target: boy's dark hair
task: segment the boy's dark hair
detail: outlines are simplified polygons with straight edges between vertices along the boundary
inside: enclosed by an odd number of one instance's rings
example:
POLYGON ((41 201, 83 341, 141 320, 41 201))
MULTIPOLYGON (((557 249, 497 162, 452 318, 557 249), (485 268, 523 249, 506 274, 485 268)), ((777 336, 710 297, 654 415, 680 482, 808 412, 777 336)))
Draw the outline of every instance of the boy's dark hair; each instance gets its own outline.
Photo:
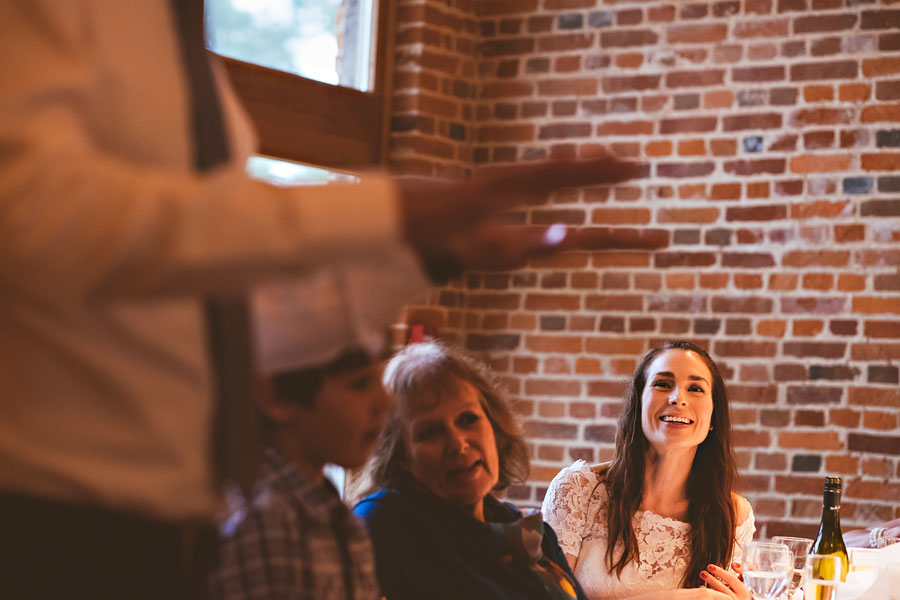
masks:
MULTIPOLYGON (((374 359, 370 353, 361 349, 352 349, 343 353, 336 359, 322 366, 297 369, 277 372, 271 376, 271 383, 273 392, 278 400, 294 403, 307 408, 312 408, 316 397, 326 377, 338 375, 368 366, 374 359)), ((265 440, 271 441, 275 425, 261 409, 259 412, 262 425, 262 433, 265 440)))
POLYGON ((281 400, 294 402, 310 409, 325 377, 338 375, 342 373, 365 367, 371 363, 373 358, 367 351, 360 349, 352 349, 342 354, 334 360, 322 366, 303 368, 278 372, 271 377, 274 394, 281 400))

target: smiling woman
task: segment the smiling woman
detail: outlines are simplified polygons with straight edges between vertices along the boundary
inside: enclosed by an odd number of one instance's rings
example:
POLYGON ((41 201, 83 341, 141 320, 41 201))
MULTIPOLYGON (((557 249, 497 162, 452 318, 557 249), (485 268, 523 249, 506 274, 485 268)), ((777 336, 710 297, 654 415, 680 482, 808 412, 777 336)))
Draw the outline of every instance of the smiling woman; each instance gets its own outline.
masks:
POLYGON ((385 382, 396 403, 363 478, 373 493, 359 503, 354 512, 365 521, 370 531, 375 551, 377 575, 383 592, 390 600, 419 599, 558 600, 585 599, 551 530, 537 513, 525 516, 511 505, 496 500, 490 493, 528 476, 527 448, 506 399, 487 368, 448 346, 436 342, 410 346, 392 359, 385 372, 385 382))
POLYGON ((582 460, 563 470, 553 481, 544 500, 543 514, 560 535, 560 545, 590 600, 637 597, 646 600, 730 599, 749 600, 750 592, 731 569, 740 559, 743 545, 753 537, 754 519, 748 502, 733 491, 736 469, 732 453, 730 419, 726 388, 716 364, 703 349, 690 342, 674 342, 648 352, 636 370, 629 387, 616 438, 616 454, 609 464, 590 466, 582 460))

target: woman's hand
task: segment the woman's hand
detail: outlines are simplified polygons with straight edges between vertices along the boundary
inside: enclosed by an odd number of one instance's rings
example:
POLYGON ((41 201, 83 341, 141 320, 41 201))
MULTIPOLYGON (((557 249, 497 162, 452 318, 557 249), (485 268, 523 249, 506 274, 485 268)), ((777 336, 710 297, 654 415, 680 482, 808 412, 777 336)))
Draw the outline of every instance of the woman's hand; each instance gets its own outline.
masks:
POLYGON ((700 576, 706 583, 708 588, 724 594, 728 598, 738 600, 751 600, 751 594, 749 590, 742 580, 741 571, 741 565, 738 563, 732 563, 732 568, 738 573, 737 575, 723 568, 710 564, 705 571, 701 571, 700 576))

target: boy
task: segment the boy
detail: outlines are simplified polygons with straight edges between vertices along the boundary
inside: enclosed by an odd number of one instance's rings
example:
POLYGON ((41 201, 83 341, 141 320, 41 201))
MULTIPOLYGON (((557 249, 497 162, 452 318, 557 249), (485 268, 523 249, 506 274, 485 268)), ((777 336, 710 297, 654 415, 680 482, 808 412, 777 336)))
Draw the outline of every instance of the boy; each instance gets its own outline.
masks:
MULTIPOLYGON (((215 600, 276 599, 354 600, 379 598, 371 546, 366 531, 353 517, 321 470, 327 462, 350 468, 364 464, 382 428, 391 401, 381 383, 381 363, 375 359, 384 339, 382 325, 388 325, 397 305, 386 301, 376 307, 367 291, 377 284, 381 290, 394 284, 376 276, 377 270, 331 269, 299 282, 268 288, 255 296, 253 307, 259 368, 262 374, 258 404, 263 417, 266 448, 252 497, 246 502, 237 494, 230 494, 231 514, 223 526, 219 563, 211 578, 211 595, 215 600)), ((408 293, 383 294, 387 297, 408 299, 408 293)))

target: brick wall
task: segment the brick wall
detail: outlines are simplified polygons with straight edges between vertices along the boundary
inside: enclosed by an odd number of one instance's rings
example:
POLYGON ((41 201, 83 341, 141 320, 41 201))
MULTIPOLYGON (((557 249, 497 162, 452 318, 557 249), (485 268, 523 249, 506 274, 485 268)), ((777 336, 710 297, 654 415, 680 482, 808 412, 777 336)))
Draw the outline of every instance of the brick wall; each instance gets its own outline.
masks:
POLYGON ((900 384, 900 48, 900 2, 855 0, 726 0, 705 2, 585 0, 403 0, 399 3, 397 89, 394 99, 393 162, 399 172, 454 177, 497 163, 589 155, 604 147, 649 163, 650 177, 618 187, 570 190, 512 214, 521 223, 665 228, 672 242, 664 251, 570 255, 534 263, 515 273, 472 273, 435 293, 429 306, 410 309, 410 318, 484 355, 504 377, 519 406, 533 449, 533 480, 507 494, 520 504, 538 505, 552 475, 576 458, 601 461, 610 455, 624 383, 643 351, 665 339, 689 338, 707 347, 726 375, 730 390, 743 492, 754 504, 762 538, 781 533, 811 535, 820 513, 823 475, 833 473, 845 476, 844 524, 864 524, 900 516, 900 384))

